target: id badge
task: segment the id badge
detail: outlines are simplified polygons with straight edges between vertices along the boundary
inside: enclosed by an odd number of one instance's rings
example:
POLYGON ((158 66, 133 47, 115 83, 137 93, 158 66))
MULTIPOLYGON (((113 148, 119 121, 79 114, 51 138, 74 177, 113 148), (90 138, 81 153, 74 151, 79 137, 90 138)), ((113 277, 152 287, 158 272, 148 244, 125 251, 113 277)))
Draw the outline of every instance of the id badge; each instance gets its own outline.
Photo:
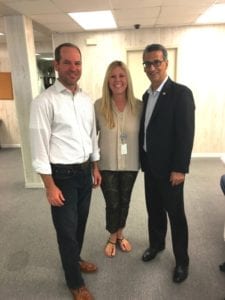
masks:
POLYGON ((127 153, 127 144, 121 144, 121 155, 126 155, 127 153))

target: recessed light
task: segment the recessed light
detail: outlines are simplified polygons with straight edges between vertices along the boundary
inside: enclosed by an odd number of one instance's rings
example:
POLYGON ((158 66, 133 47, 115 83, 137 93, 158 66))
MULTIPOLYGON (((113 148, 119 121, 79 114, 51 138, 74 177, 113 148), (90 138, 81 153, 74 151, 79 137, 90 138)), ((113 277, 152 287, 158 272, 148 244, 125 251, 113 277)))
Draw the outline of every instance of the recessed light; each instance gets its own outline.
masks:
POLYGON ((114 18, 111 11, 106 10, 104 11, 97 11, 83 12, 79 12, 69 13, 68 15, 75 21, 83 28, 86 30, 106 29, 112 29, 117 28, 114 18))

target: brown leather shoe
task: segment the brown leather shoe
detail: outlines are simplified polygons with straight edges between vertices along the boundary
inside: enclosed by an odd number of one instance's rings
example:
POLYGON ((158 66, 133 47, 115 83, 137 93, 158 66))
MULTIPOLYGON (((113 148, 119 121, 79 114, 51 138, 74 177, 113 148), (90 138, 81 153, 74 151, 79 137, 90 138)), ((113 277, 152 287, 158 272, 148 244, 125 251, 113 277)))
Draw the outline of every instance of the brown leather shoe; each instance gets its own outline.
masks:
POLYGON ((83 286, 77 289, 70 289, 71 293, 72 293, 73 297, 74 300, 94 300, 94 298, 89 291, 85 286, 83 286))
POLYGON ((80 268, 81 272, 88 273, 92 273, 97 271, 97 266, 94 264, 93 263, 82 260, 82 261, 79 262, 80 266, 80 268))

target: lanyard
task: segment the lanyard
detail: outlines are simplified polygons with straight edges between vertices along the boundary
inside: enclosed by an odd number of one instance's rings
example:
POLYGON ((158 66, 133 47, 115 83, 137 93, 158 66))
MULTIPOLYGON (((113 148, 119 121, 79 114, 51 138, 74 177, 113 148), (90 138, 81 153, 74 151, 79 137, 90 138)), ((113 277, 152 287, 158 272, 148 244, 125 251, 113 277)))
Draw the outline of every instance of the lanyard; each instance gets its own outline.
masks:
POLYGON ((126 155, 127 153, 127 136, 128 138, 125 128, 125 116, 126 110, 123 111, 123 112, 118 115, 118 125, 120 141, 120 149, 121 155, 126 155))

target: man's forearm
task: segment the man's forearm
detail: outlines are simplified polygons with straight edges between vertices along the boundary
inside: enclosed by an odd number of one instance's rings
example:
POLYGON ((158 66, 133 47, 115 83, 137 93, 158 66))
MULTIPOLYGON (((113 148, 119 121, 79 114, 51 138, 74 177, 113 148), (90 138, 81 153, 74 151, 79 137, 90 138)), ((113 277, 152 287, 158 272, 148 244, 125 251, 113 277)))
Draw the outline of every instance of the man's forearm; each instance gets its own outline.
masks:
POLYGON ((43 182, 46 189, 48 189, 55 186, 55 184, 51 174, 40 174, 41 177, 43 182))

